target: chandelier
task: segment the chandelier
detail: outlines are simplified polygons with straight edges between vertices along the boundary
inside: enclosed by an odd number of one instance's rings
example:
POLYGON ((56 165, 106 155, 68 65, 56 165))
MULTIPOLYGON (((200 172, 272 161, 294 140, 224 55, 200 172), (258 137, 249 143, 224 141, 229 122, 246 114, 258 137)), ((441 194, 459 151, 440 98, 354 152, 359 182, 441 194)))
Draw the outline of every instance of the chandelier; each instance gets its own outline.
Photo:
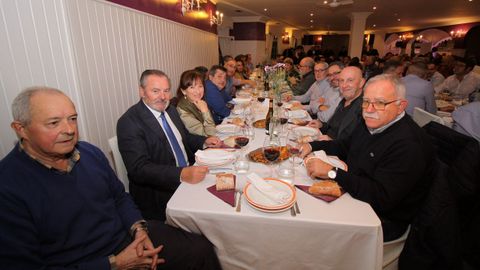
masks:
POLYGON ((221 13, 217 10, 215 13, 215 15, 214 16, 211 10, 210 13, 210 24, 213 25, 213 24, 220 25, 223 23, 223 13, 221 13))
POLYGON ((200 11, 201 8, 201 4, 206 3, 207 3, 207 0, 182 0, 182 5, 181 9, 182 15, 184 15, 190 12, 196 11, 200 11))

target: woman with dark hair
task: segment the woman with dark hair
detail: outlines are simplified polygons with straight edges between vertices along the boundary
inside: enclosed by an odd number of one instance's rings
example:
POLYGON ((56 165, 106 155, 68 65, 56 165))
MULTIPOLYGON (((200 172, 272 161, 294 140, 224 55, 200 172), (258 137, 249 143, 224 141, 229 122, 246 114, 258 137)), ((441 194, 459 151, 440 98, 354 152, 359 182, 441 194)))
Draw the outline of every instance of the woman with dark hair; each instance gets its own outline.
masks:
POLYGON ((179 86, 177 90, 177 97, 178 99, 177 110, 184 124, 190 133, 205 136, 214 136, 216 131, 214 121, 206 103, 204 99, 204 91, 203 78, 202 74, 194 70, 188 70, 182 73, 179 86))

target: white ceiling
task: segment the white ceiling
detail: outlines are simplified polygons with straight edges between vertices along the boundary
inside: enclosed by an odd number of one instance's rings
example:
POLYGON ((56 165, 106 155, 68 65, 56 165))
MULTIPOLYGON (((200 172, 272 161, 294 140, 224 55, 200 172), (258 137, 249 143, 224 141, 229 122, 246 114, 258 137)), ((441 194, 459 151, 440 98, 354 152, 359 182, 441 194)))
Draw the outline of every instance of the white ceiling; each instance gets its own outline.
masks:
POLYGON ((475 22, 480 22, 480 0, 360 0, 355 0, 353 5, 344 5, 334 8, 329 7, 323 4, 323 0, 217 0, 217 9, 223 12, 226 16, 233 17, 252 16, 262 16, 270 23, 281 23, 293 28, 311 31, 349 31, 350 27, 349 15, 353 12, 374 12, 367 18, 367 30, 379 30, 389 32, 405 31, 430 27, 475 22), (372 9, 376 5, 376 10, 372 9), (269 10, 264 11, 265 7, 269 10))

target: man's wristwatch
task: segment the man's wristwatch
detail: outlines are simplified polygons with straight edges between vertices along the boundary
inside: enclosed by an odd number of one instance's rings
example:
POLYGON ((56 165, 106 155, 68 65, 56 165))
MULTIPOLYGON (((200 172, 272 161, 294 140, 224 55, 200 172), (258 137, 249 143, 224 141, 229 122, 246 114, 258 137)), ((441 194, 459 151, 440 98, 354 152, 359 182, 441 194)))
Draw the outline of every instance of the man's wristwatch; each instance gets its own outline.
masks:
POLYGON ((338 168, 336 167, 332 168, 329 172, 328 170, 327 176, 331 179, 334 180, 336 178, 337 174, 337 172, 338 168))

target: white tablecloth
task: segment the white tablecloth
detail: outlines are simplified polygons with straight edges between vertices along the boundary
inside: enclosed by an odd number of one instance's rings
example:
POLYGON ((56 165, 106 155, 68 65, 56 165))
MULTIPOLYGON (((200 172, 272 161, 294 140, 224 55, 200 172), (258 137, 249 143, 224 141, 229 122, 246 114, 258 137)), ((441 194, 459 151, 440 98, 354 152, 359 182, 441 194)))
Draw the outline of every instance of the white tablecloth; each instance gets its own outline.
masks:
MULTIPOLYGON (((214 175, 210 174, 201 183, 193 185, 186 183, 181 184, 167 205, 167 223, 191 232, 204 234, 215 247, 223 269, 253 269, 257 270, 268 269, 339 269, 381 269, 383 245, 381 222, 368 204, 352 198, 349 194, 345 194, 335 201, 328 203, 313 197, 297 189, 297 200, 301 213, 294 217, 288 211, 280 213, 266 213, 253 209, 243 197, 242 200, 242 211, 238 212, 232 207, 211 194, 205 189, 215 183, 214 175)), ((312 184, 313 180, 308 177, 303 166, 297 165, 294 184, 312 184)), ((263 129, 256 129, 255 139, 247 146, 249 151, 262 146, 265 134, 263 129)), ((250 170, 261 174, 268 174, 269 170, 266 165, 250 162, 250 170)), ((242 188, 246 181, 245 175, 237 175, 238 184, 242 188)))

